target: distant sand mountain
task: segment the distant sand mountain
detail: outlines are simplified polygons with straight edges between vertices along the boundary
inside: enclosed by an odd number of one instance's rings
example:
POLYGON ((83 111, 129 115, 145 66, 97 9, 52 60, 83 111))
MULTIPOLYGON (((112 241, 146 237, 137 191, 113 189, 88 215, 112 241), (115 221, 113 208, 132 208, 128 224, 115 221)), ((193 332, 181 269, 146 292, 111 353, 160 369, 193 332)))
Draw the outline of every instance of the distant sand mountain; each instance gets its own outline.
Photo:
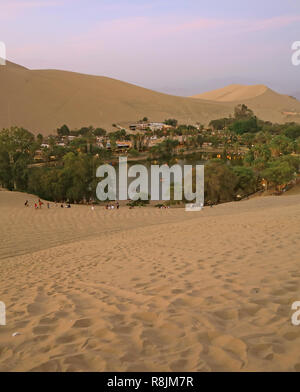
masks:
POLYGON ((264 85, 249 85, 251 86, 237 84, 233 84, 226 87, 201 94, 193 96, 193 98, 196 98, 221 102, 228 102, 241 101, 256 97, 261 95, 265 93, 269 88, 264 85))
POLYGON ((196 99, 208 101, 216 103, 226 103, 235 105, 241 103, 248 105, 255 113, 258 117, 262 119, 280 123, 293 121, 300 122, 300 102, 291 96, 280 94, 270 89, 264 85, 248 85, 250 86, 235 84, 233 84, 226 87, 190 97, 196 99))
POLYGON ((12 63, 8 62, 6 66, 0 66, 0 84, 1 88, 0 101, 0 128, 16 125, 25 127, 35 133, 49 134, 65 123, 72 128, 91 125, 101 127, 111 127, 114 122, 123 126, 147 116, 151 121, 162 121, 169 117, 176 118, 183 123, 209 122, 213 118, 228 114, 233 110, 227 105, 206 102, 202 102, 185 97, 170 96, 106 77, 96 76, 56 70, 29 70, 12 63))
POLYGON ((300 122, 300 102, 289 97, 277 94, 266 88, 260 90, 260 96, 255 89, 250 89, 251 93, 238 97, 235 102, 227 101, 209 100, 200 96, 193 98, 175 96, 164 94, 106 77, 86 75, 72 72, 53 70, 30 70, 7 61, 7 66, 0 66, 0 128, 12 126, 22 126, 35 133, 48 134, 54 132, 59 126, 66 124, 72 128, 77 128, 90 125, 109 128, 115 123, 125 126, 146 116, 153 121, 162 121, 170 117, 178 119, 182 123, 193 123, 200 122, 206 125, 210 120, 226 116, 232 113, 236 103, 246 103, 263 119, 280 122, 295 120, 300 122))

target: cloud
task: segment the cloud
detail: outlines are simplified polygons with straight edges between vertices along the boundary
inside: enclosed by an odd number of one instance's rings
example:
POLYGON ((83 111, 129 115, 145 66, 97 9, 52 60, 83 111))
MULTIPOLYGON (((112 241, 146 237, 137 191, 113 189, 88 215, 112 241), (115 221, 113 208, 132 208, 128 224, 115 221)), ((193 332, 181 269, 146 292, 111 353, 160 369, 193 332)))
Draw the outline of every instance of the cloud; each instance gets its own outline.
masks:
POLYGON ((239 36, 243 34, 279 29, 289 25, 300 21, 300 15, 298 16, 286 16, 263 19, 219 19, 199 18, 197 19, 157 17, 133 17, 108 20, 96 23, 83 33, 75 34, 69 37, 70 43, 81 46, 83 51, 88 51, 96 47, 101 48, 114 44, 118 47, 123 47, 134 46, 135 43, 141 43, 144 41, 148 43, 154 42, 161 46, 168 40, 185 39, 190 33, 195 35, 190 39, 195 42, 202 36, 208 36, 210 40, 218 39, 227 34, 239 36), (200 37, 196 35, 199 33, 200 37))
MULTIPOLYGON (((272 51, 283 50, 277 45, 271 45, 275 30, 285 29, 292 24, 300 23, 300 15, 290 15, 266 18, 199 18, 191 16, 167 15, 149 15, 115 17, 101 21, 95 17, 89 24, 78 25, 76 29, 58 25, 54 36, 51 30, 25 40, 21 34, 19 41, 7 46, 11 60, 32 68, 58 68, 110 76, 129 81, 140 83, 144 80, 153 80, 165 77, 167 80, 183 78, 185 74, 197 75, 218 73, 222 63, 223 72, 233 72, 233 67, 238 72, 243 72, 256 65, 262 70, 269 67, 274 58, 272 51), (257 38, 255 32, 266 39, 257 38), (263 34, 270 30, 272 34, 263 34)), ((41 1, 26 1, 27 7, 38 7, 41 1)), ((47 1, 48 5, 57 5, 57 1, 47 1)), ((58 4, 66 4, 71 0, 64 0, 58 4)), ((108 17, 108 15, 99 13, 100 17, 108 17)))
POLYGON ((185 20, 181 18, 155 17, 135 17, 114 19, 105 21, 94 25, 87 33, 96 37, 101 36, 105 33, 114 36, 121 34, 139 34, 145 36, 166 36, 180 34, 198 32, 213 31, 225 33, 227 32, 242 33, 271 30, 278 29, 300 21, 300 15, 296 16, 286 16, 261 19, 217 19, 201 18, 185 20))
POLYGON ((36 8, 40 8, 58 6, 62 4, 62 1, 49 0, 39 1, 27 1, 19 0, 21 1, 13 0, 2 0, 0 4, 0 18, 3 19, 13 18, 19 16, 20 13, 27 10, 36 8))
POLYGON ((174 23, 174 21, 169 23, 166 20, 161 26, 161 33, 178 32, 191 32, 207 30, 211 30, 224 29, 243 33, 246 32, 251 32, 278 29, 300 21, 300 15, 296 16, 286 16, 263 19, 210 19, 205 18, 193 19, 183 23, 179 21, 174 23))
POLYGON ((287 16, 275 17, 266 19, 250 21, 245 21, 244 30, 245 31, 262 31, 267 30, 278 29, 300 21, 300 15, 296 15, 294 16, 287 16))

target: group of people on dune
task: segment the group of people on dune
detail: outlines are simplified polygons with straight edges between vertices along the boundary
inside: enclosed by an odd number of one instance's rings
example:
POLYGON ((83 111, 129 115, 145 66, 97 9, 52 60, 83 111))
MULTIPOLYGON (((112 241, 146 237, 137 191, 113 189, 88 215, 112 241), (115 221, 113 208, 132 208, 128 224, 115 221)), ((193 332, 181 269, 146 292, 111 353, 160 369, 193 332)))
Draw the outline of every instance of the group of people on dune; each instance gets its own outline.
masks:
MULTIPOLYGON (((42 202, 39 198, 38 202, 36 202, 34 203, 34 207, 36 210, 41 209, 44 204, 44 202, 42 202)), ((65 204, 65 206, 62 202, 60 205, 61 208, 71 208, 71 204, 69 203, 65 204)), ((24 204, 26 208, 27 207, 30 207, 29 201, 27 199, 24 204)), ((46 204, 48 209, 50 209, 51 205, 48 201, 46 204)), ((56 201, 54 204, 55 207, 58 207, 58 203, 56 201)))
POLYGON ((120 207, 119 203, 117 202, 114 204, 108 203, 105 208, 108 210, 119 209, 120 207))
MULTIPOLYGON (((118 209, 120 208, 120 204, 117 202, 113 204, 110 203, 105 206, 105 209, 110 210, 114 209, 118 209)), ((44 202, 42 202, 39 198, 38 202, 36 202, 34 203, 34 207, 36 210, 41 209, 44 204, 44 202)), ((63 204, 65 203, 61 203, 60 206, 62 208, 71 208, 71 204, 69 203, 63 204)), ((26 208, 27 207, 30 207, 29 201, 27 199, 24 204, 26 208)), ((52 206, 48 201, 46 204, 48 209, 52 206)), ((58 203, 56 201, 54 204, 54 207, 58 207, 58 203)), ((94 208, 96 207, 92 206, 92 210, 96 209, 94 208)))
MULTIPOLYGON (((37 209, 41 209, 43 204, 44 204, 39 198, 38 202, 35 202, 34 204, 34 208, 37 209)), ((30 207, 29 201, 27 199, 24 204, 26 208, 27 207, 30 207)))

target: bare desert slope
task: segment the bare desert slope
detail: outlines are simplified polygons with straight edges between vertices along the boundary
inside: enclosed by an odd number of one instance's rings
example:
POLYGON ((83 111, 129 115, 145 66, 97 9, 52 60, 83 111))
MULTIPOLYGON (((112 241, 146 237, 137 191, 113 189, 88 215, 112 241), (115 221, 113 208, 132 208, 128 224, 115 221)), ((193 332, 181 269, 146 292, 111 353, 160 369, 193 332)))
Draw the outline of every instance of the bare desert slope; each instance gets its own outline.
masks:
POLYGON ((216 101, 220 102, 224 102, 241 101, 256 97, 262 94, 268 90, 267 86, 261 85, 247 85, 234 84, 218 89, 207 92, 193 96, 195 98, 216 101))
POLYGON ((56 70, 30 70, 7 61, 7 66, 0 66, 0 128, 12 126, 22 126, 35 133, 41 133, 45 135, 52 133, 61 125, 66 124, 72 128, 91 125, 98 127, 111 127, 113 122, 125 126, 146 116, 153 121, 162 121, 170 117, 178 119, 182 123, 199 123, 207 124, 210 120, 226 116, 232 113, 236 103, 247 103, 262 119, 281 122, 288 121, 300 121, 300 102, 294 99, 271 92, 267 90, 260 95, 253 97, 254 92, 250 87, 251 95, 243 94, 238 97, 237 93, 232 93, 235 97, 241 99, 234 102, 206 100, 211 97, 195 97, 199 99, 167 95, 109 78, 56 70))
POLYGON ((0 191, 0 301, 5 302, 7 311, 7 326, 0 326, 0 371, 246 371, 300 371, 300 328, 291 324, 292 302, 300 300, 299 272, 300 194, 288 194, 284 197, 270 196, 206 208, 201 212, 188 213, 183 209, 161 210, 149 207, 130 210, 126 207, 110 211, 102 207, 74 206, 70 209, 55 208, 36 210, 31 206, 36 196, 0 191), (25 199, 29 200, 31 208, 24 208, 25 199))
POLYGON ((234 105, 243 103, 249 106, 255 113, 261 119, 280 123, 293 121, 300 122, 300 102, 296 99, 287 95, 280 94, 270 89, 264 85, 245 85, 233 84, 226 87, 201 94, 193 96, 193 98, 204 100, 208 100, 212 102, 226 103, 234 105))
POLYGON ((138 120, 146 116, 153 121, 162 121, 173 116, 180 121, 194 123, 198 121, 205 122, 216 116, 229 114, 231 110, 225 105, 167 95, 109 78, 56 70, 29 70, 7 62, 7 66, 0 66, 0 84, 1 88, 0 103, 0 129, 9 126, 22 126, 35 133, 39 132, 46 134, 55 131, 57 127, 66 124, 73 128, 90 125, 101 127, 111 127, 112 123, 120 123, 124 125, 138 120))

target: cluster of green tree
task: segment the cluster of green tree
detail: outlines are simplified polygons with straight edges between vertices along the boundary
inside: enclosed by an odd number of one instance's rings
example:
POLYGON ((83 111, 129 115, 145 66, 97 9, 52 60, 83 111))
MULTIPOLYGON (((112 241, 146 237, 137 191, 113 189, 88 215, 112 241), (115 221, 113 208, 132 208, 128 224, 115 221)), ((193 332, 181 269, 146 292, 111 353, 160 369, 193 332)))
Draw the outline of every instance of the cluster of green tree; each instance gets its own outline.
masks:
POLYGON ((253 193, 257 190, 258 184, 258 178, 253 169, 245 166, 235 166, 227 164, 222 161, 217 159, 209 162, 205 167, 205 199, 207 203, 214 203, 226 202, 234 200, 239 196, 242 197, 253 193))
MULTIPOLYGON (((191 125, 180 125, 166 131, 150 131, 128 135, 124 129, 118 129, 107 136, 106 131, 101 128, 85 127, 73 132, 65 125, 58 130, 58 136, 47 137, 48 148, 40 148, 44 138, 40 133, 36 138, 29 132, 22 128, 5 129, 0 132, 0 185, 6 188, 28 191, 50 200, 62 200, 79 201, 85 198, 88 199, 94 190, 94 169, 98 163, 111 159, 112 155, 117 148, 116 140, 131 140, 132 148, 129 152, 131 156, 138 156, 140 152, 149 150, 149 157, 163 161, 170 161, 178 152, 179 141, 173 135, 181 135, 183 143, 188 150, 201 146, 208 141, 214 146, 223 146, 222 160, 212 161, 206 167, 206 199, 215 202, 227 201, 254 192, 260 188, 263 178, 269 186, 278 187, 288 183, 294 179, 299 172, 300 136, 300 124, 288 123, 281 125, 260 121, 246 105, 239 105, 235 110, 233 118, 215 120, 225 124, 226 129, 223 133, 204 132, 191 125), (238 152, 241 145, 248 146, 248 152, 237 160, 228 161, 227 157, 234 151, 238 152), (57 141, 63 136, 70 134, 77 131, 79 135, 65 146, 58 145, 57 141), (30 168, 37 150, 41 150, 44 167, 30 168), (150 135, 166 136, 166 132, 168 136, 164 141, 149 149, 150 135), (98 147, 95 140, 98 135, 103 137, 103 148, 98 147), (48 164, 55 155, 57 167, 52 167, 48 164), (110 150, 105 148, 110 140, 110 150)), ((168 122, 174 124, 171 118, 168 122)))
POLYGON ((101 161, 91 155, 79 153, 77 155, 72 152, 68 152, 63 158, 63 165, 60 167, 41 167, 31 168, 28 172, 28 182, 25 190, 47 200, 54 201, 59 201, 80 202, 84 200, 89 200, 95 197, 95 192, 97 184, 95 172, 101 161))
POLYGON ((211 160, 205 167, 205 198, 206 202, 218 203, 222 202, 226 202, 242 198, 263 189, 262 184, 263 178, 268 185, 276 188, 287 184, 295 179, 300 169, 300 158, 295 156, 287 155, 269 161, 264 170, 258 171, 255 167, 249 166, 244 166, 232 165, 220 160, 211 160))
MULTIPOLYGON (((291 154, 294 150, 294 145, 290 139, 283 135, 278 135, 272 138, 268 135, 259 134, 258 137, 262 143, 253 145, 242 161, 239 161, 239 166, 234 163, 223 160, 214 160, 208 163, 205 167, 205 198, 215 203, 233 200, 239 195, 242 197, 255 192, 269 187, 279 189, 296 179, 300 171, 300 156, 296 154, 291 154), (267 187, 263 188, 262 184, 263 180, 267 187)), ((300 144, 298 144, 298 153, 300 153, 300 144)))
POLYGON ((255 116, 252 116, 247 119, 243 119, 234 121, 229 127, 229 129, 233 132, 238 135, 242 135, 246 133, 256 133, 260 131, 261 129, 255 116))
POLYGON ((40 147, 40 139, 38 135, 36 139, 29 131, 22 128, 13 127, 9 129, 3 129, 0 133, 0 185, 5 188, 31 192, 50 200, 66 200, 79 201, 83 196, 87 197, 89 192, 88 190, 93 181, 94 176, 93 171, 99 162, 101 162, 111 154, 109 151, 92 146, 99 149, 100 155, 87 154, 86 140, 81 147, 85 146, 85 151, 80 151, 80 139, 73 140, 74 145, 66 147, 55 145, 55 138, 50 138, 49 144, 49 148, 43 150, 46 164, 45 167, 32 167, 36 152, 40 147), (47 161, 53 153, 56 156, 58 167, 47 167, 47 161))
POLYGON ((298 175, 300 171, 300 125, 295 123, 278 124, 274 124, 260 120, 253 113, 246 105, 240 105, 235 108, 234 117, 225 118, 212 121, 209 125, 216 129, 227 129, 226 139, 223 140, 224 149, 223 160, 211 161, 205 168, 205 189, 206 199, 216 203, 235 199, 237 195, 244 196, 262 189, 262 180, 269 187, 281 188, 295 179, 298 175), (239 166, 236 165, 234 161, 226 162, 226 148, 231 145, 245 145, 250 149, 243 158, 238 161, 239 166))
POLYGON ((176 129, 176 133, 177 135, 181 135, 187 132, 192 135, 198 133, 198 129, 196 127, 192 125, 180 124, 176 129))
POLYGON ((64 124, 63 126, 57 129, 57 132, 58 136, 84 136, 88 135, 101 136, 105 136, 106 134, 106 130, 102 128, 95 128, 91 126, 87 127, 83 127, 77 130, 70 130, 68 126, 64 124))
POLYGON ((1 186, 11 190, 14 189, 26 189, 28 178, 28 172, 27 165, 31 162, 38 144, 31 133, 24 129, 15 127, 10 129, 5 129, 0 132, 0 182, 1 186))
POLYGON ((167 139, 162 142, 150 148, 150 155, 152 159, 165 160, 170 160, 175 154, 175 150, 178 145, 179 145, 179 141, 177 140, 167 139))
MULTIPOLYGON (((255 192, 258 187, 258 177, 255 173, 254 170, 248 167, 235 165, 234 166, 219 159, 212 159, 205 167, 205 178, 204 183, 205 195, 205 204, 215 204, 240 199, 255 192)), ((174 184, 171 184, 170 190, 171 200, 167 203, 171 205, 181 204, 183 202, 174 200, 174 184)), ((185 200, 183 195, 184 202, 189 202, 185 200)), ((195 183, 195 176, 193 180, 195 183)), ((193 190, 195 192, 195 186, 193 190)))
POLYGON ((113 132, 110 133, 109 136, 110 139, 121 140, 130 140, 130 135, 127 134, 125 129, 123 129, 113 132))
POLYGON ((234 111, 234 115, 227 118, 223 118, 212 120, 209 124, 209 126, 216 130, 223 130, 228 129, 238 135, 242 135, 245 133, 255 133, 261 130, 261 126, 258 121, 257 117, 254 115, 253 111, 243 104, 240 104, 235 107, 234 111))
POLYGON ((261 176, 267 181, 268 185, 278 187, 284 184, 287 184, 294 179, 295 179, 300 169, 300 162, 299 157, 291 156, 292 155, 287 155, 272 160, 268 162, 265 169, 261 172, 261 176))
POLYGON ((164 121, 164 124, 167 125, 174 127, 177 127, 178 121, 175 119, 168 119, 164 121))
POLYGON ((282 134, 293 140, 295 140, 300 137, 300 125, 292 122, 284 124, 274 124, 269 121, 264 121, 256 117, 252 110, 245 105, 241 104, 236 106, 234 110, 234 115, 227 118, 223 118, 212 120, 209 124, 210 127, 215 130, 225 130, 227 129, 238 135, 250 134, 254 138, 253 134, 260 132, 268 132, 273 135, 282 134))

